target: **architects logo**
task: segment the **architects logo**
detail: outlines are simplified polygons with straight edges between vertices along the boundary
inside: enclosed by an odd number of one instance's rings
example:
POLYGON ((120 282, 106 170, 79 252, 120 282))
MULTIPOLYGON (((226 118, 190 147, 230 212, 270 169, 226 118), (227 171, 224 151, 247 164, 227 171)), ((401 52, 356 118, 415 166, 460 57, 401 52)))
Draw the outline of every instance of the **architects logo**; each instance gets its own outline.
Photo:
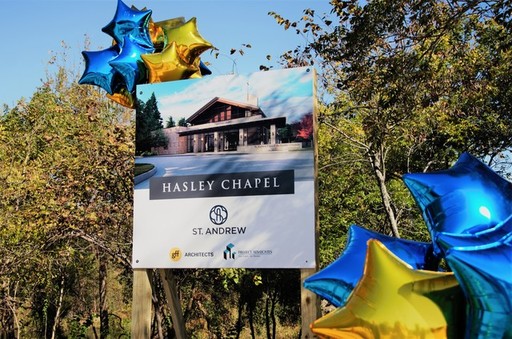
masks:
POLYGON ((223 255, 225 260, 231 259, 235 259, 236 252, 234 250, 233 252, 234 244, 230 243, 226 246, 226 251, 225 249, 223 255))
POLYGON ((171 249, 169 253, 169 257, 171 261, 175 262, 179 261, 182 257, 182 253, 180 249, 180 248, 175 247, 171 249))
POLYGON ((215 205, 217 206, 212 207, 209 214, 210 220, 213 224, 217 225, 221 225, 225 223, 227 220, 228 216, 228 212, 226 208, 224 206, 220 205, 215 205))

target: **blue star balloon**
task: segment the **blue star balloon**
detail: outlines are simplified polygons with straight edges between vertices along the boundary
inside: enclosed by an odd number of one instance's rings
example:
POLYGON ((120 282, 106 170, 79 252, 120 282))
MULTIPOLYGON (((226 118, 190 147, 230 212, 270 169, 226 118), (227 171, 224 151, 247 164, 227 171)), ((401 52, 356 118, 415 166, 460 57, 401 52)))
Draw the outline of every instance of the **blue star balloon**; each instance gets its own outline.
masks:
POLYGON ((512 338, 512 236, 508 235, 508 239, 480 249, 469 248, 451 249, 447 251, 446 260, 459 282, 465 294, 468 304, 466 326, 466 338, 512 338))
POLYGON ((386 236, 363 228, 353 224, 349 229, 347 241, 345 248, 340 257, 322 270, 304 280, 304 287, 308 289, 327 300, 332 304, 337 307, 344 305, 348 297, 362 276, 365 264, 365 260, 368 240, 373 239, 379 240, 385 247, 402 260, 416 269, 423 269, 427 268, 436 270, 438 262, 433 259, 430 255, 432 248, 430 243, 419 242, 386 236))
POLYGON ((454 234, 441 232, 436 234, 436 242, 443 252, 445 252, 451 249, 462 250, 476 250, 496 246, 507 241, 512 235, 512 215, 504 221, 493 227, 486 230, 470 234, 454 234))
POLYGON ((85 70, 81 78, 78 82, 80 84, 87 84, 99 86, 110 94, 114 92, 118 78, 116 70, 108 63, 119 55, 119 50, 117 46, 111 46, 110 48, 99 51, 83 51, 82 53, 86 65, 85 70))
POLYGON ((110 66, 120 73, 129 92, 133 92, 137 84, 144 83, 147 78, 145 65, 141 57, 142 54, 148 54, 153 52, 155 48, 149 47, 145 47, 138 44, 135 41, 131 36, 125 36, 123 46, 121 52, 116 58, 109 62, 110 66))
POLYGON ((199 66, 201 74, 202 75, 211 75, 212 73, 210 69, 201 61, 200 60, 200 64, 199 66))
POLYGON ((450 169, 429 173, 416 173, 403 175, 403 179, 421 210, 426 223, 433 239, 436 254, 441 253, 435 241, 437 233, 443 232, 457 235, 478 233, 494 227, 512 214, 512 184, 501 177, 486 165, 467 153, 463 153, 459 159, 450 169))
POLYGON ((150 10, 139 10, 130 8, 120 0, 118 0, 117 8, 114 17, 109 24, 102 28, 102 31, 113 37, 117 44, 123 47, 125 36, 131 36, 135 42, 143 46, 153 48, 149 32, 149 22, 152 11, 150 10))

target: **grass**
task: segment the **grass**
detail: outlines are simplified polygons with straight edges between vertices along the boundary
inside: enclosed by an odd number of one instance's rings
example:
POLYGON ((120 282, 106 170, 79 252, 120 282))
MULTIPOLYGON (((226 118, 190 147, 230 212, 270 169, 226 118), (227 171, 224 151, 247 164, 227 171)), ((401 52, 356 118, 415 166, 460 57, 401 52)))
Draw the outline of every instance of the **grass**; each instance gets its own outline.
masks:
POLYGON ((142 163, 137 163, 136 165, 135 163, 134 176, 136 176, 142 174, 149 171, 154 168, 154 165, 150 164, 142 163))

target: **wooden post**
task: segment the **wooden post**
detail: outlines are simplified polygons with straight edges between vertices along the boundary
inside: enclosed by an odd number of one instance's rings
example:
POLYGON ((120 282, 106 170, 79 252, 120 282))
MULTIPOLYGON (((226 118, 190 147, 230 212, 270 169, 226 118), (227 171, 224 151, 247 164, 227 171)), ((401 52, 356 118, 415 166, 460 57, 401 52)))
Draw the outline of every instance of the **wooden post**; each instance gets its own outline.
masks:
POLYGON ((132 338, 151 338, 152 291, 148 275, 146 269, 134 269, 133 276, 132 305, 132 338))
POLYGON ((310 329, 310 324, 311 324, 320 317, 320 301, 316 294, 304 288, 303 285, 304 280, 311 275, 316 272, 316 269, 301 269, 301 322, 301 338, 307 339, 308 338, 317 338, 310 329))
POLYGON ((171 270, 169 269, 158 269, 162 281, 168 305, 170 309, 173 326, 175 330, 176 338, 179 339, 186 339, 186 334, 184 321, 180 302, 178 298, 177 292, 177 288, 175 280, 171 270))
POLYGON ((315 257, 316 267, 308 269, 301 269, 301 277, 300 281, 301 295, 301 338, 309 339, 316 337, 310 329, 310 325, 321 316, 320 307, 320 298, 318 298, 316 294, 304 288, 303 284, 305 279, 317 272, 319 263, 319 208, 318 185, 318 103, 316 98, 317 88, 316 90, 317 77, 316 72, 313 68, 314 99, 313 112, 313 137, 314 159, 314 192, 315 214, 315 257))

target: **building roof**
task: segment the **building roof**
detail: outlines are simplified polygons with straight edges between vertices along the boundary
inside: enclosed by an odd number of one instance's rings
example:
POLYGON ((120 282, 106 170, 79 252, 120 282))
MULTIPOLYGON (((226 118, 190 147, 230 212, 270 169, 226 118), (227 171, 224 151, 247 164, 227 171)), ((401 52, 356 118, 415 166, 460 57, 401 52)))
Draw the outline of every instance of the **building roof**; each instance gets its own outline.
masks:
POLYGON ((187 119, 187 123, 191 123, 198 117, 205 112, 216 103, 222 103, 228 105, 239 107, 247 110, 254 111, 258 111, 262 113, 264 117, 264 115, 260 108, 257 106, 246 103, 243 103, 239 102, 218 97, 215 97, 207 103, 198 110, 187 119))

